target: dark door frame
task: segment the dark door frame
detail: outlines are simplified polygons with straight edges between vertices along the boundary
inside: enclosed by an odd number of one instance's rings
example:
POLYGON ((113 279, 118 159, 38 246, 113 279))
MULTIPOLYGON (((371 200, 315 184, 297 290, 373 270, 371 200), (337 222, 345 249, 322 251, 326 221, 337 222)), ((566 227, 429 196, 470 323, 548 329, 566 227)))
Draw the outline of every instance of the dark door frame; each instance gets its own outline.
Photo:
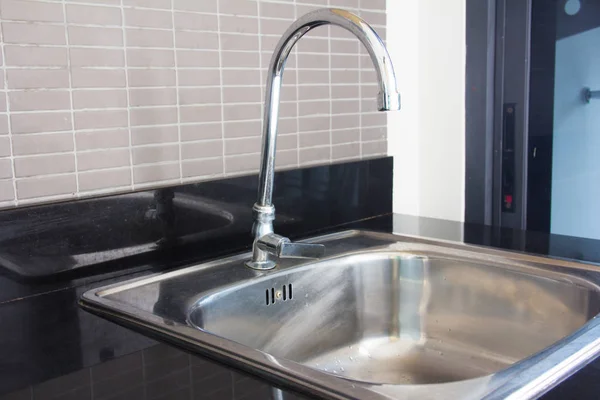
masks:
POLYGON ((527 175, 529 88, 529 51, 531 24, 531 0, 466 0, 466 44, 467 50, 465 107, 466 111, 465 138, 465 222, 521 229, 526 229, 527 211, 527 175))

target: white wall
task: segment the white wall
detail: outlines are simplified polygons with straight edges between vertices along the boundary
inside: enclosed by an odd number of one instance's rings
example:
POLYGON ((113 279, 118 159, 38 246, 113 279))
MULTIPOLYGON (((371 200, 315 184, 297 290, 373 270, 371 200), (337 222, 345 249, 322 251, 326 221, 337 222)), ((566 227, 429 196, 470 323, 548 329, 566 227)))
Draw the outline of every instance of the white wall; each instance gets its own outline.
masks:
POLYGON ((594 90, 600 90, 600 27, 557 41, 556 51, 553 150, 552 185, 551 233, 600 239, 600 100, 592 100, 588 105, 582 102, 581 92, 584 87, 589 87, 594 90))
POLYGON ((395 157, 394 186, 394 212, 399 213, 462 221, 464 217, 465 133, 465 59, 466 55, 465 34, 466 5, 464 0, 387 0, 387 46, 395 66, 402 100, 402 111, 388 114, 388 153, 395 157))

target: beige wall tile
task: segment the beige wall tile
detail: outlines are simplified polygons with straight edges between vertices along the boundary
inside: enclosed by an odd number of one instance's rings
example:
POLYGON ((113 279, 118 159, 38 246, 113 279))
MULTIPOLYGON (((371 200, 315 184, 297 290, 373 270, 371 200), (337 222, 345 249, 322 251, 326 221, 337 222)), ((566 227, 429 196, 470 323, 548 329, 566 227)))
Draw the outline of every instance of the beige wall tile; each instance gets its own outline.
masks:
POLYGON ((90 67, 125 67, 125 55, 123 50, 119 49, 91 48, 69 48, 70 56, 70 65, 76 67, 81 67, 85 66, 90 67))
POLYGON ((173 43, 174 43, 172 31, 168 30, 143 29, 139 28, 128 28, 125 30, 126 42, 127 46, 163 48, 173 48, 173 43))
POLYGON ((329 132, 307 132, 299 134, 299 140, 300 148, 303 148, 319 146, 325 146, 330 144, 330 137, 329 132))
POLYGON ((211 13, 217 13, 217 0, 205 0, 201 1, 193 0, 173 0, 173 5, 174 9, 178 10, 187 11, 193 11, 211 13))
POLYGON ((177 126, 158 126, 154 127, 140 127, 132 129, 132 144, 134 145, 157 144, 162 143, 177 142, 179 134, 177 126))
MULTIPOLYGON (((186 50, 176 49, 177 63, 178 67, 182 68, 183 67, 212 67, 219 68, 219 52, 217 51, 186 50)), ((195 72, 200 74, 203 72, 195 72)))
POLYGON ((75 129, 79 130, 94 129, 102 129, 111 128, 128 127, 128 114, 126 110, 86 110, 84 111, 76 111, 74 114, 75 129))
POLYGON ((175 12, 174 15, 175 29, 180 30, 180 29, 187 30, 194 30, 210 32, 216 32, 218 29, 218 19, 217 15, 198 14, 194 13, 179 12, 175 12))
POLYGON ((9 89, 23 89, 46 88, 68 88, 69 84, 69 75, 67 69, 50 69, 46 70, 42 69, 29 70, 15 69, 6 70, 8 86, 9 89))
POLYGON ((369 113, 362 116, 361 122, 363 127, 385 126, 387 122, 387 114, 384 112, 375 112, 373 113, 369 113))
POLYGON ((223 107, 224 111, 224 119, 228 121, 243 120, 248 120, 257 119, 261 117, 261 105, 259 104, 230 105, 225 104, 223 107))
POLYGON ((360 143, 353 143, 343 144, 332 147, 332 159, 335 160, 343 159, 356 158, 360 156, 360 143))
POLYGON ((152 87, 175 86, 175 70, 149 69, 139 69, 137 70, 128 70, 127 73, 130 87, 152 87))
POLYGON ((156 108, 134 108, 130 110, 130 118, 131 126, 147 126, 158 125, 177 124, 178 116, 177 108, 173 107, 166 107, 156 108))
POLYGON ((360 121, 358 114, 352 114, 348 115, 334 115, 331 117, 332 129, 346 129, 359 127, 360 121))
POLYGON ((242 1, 236 0, 218 0, 219 8, 219 12, 223 14, 239 15, 243 15, 256 16, 258 11, 257 3, 256 0, 246 0, 242 1))
POLYGON ((245 86, 250 85, 260 85, 260 71, 256 70, 240 69, 232 69, 230 70, 225 70, 222 72, 223 76, 223 85, 243 85, 245 86))
POLYGON ((384 140, 382 141, 366 142, 362 143, 362 152, 363 156, 368 156, 383 155, 387 154, 387 141, 384 140))
POLYGON ((219 121, 219 123, 207 123, 192 125, 187 125, 181 126, 181 138, 182 142, 198 140, 204 140, 222 138, 222 125, 219 121))
POLYGON ((219 38, 217 33, 189 31, 175 31, 175 48, 192 49, 219 49, 219 38))
POLYGON ((7 136, 0 136, 0 157, 6 157, 10 156, 11 152, 11 147, 10 138, 7 136))
POLYGON ((132 27, 142 27, 155 28, 170 29, 173 27, 172 20, 172 16, 170 11, 155 10, 134 8, 127 8, 124 10, 125 18, 125 25, 132 27))
POLYGON ((5 158, 1 159, 0 160, 0 179, 9 179, 13 178, 12 163, 11 159, 5 158))
POLYGON ((92 151, 81 152, 77 154, 77 163, 78 171, 85 171, 99 169, 113 168, 129 166, 130 164, 130 152, 128 148, 121 148, 117 149, 107 149, 92 151))
POLYGON ((222 33, 220 36, 221 44, 221 48, 226 51, 233 50, 254 50, 258 49, 258 37, 251 35, 245 35, 230 33, 222 33))
POLYGON ((8 115, 0 115, 0 135, 4 135, 9 133, 8 124, 8 115))
POLYGON ((74 109, 99 108, 127 108, 127 93, 125 89, 107 89, 97 90, 77 89, 72 92, 73 98, 73 105, 74 109))
POLYGON ((332 131, 332 144, 340 144, 354 142, 359 142, 361 139, 361 130, 357 127, 351 129, 347 129, 332 131))
POLYGON ((292 134, 282 135, 278 135, 276 151, 292 150, 296 150, 298 147, 298 141, 299 139, 297 134, 292 134))
MULTIPOLYGON (((183 87, 188 86, 216 86, 220 85, 220 73, 218 69, 212 70, 204 70, 200 71, 196 70, 178 70, 177 74, 178 80, 179 85, 183 87)), ((222 71, 225 73, 226 71, 222 71)))
POLYGON ((27 44, 41 44, 62 45, 66 44, 66 36, 64 26, 33 23, 22 23, 2 22, 3 39, 4 43, 27 44))
POLYGON ((129 98, 130 106, 134 107, 145 106, 177 105, 177 90, 174 88, 133 88, 129 90, 129 98))
POLYGON ((105 130, 96 130, 84 132, 76 132, 75 137, 77 149, 83 151, 87 150, 125 147, 129 145, 129 133, 127 129, 109 129, 105 130))
POLYGON ((14 199, 15 198, 14 193, 14 189, 12 180, 0 180, 0 201, 10 201, 14 199))
POLYGON ((222 158, 223 154, 223 141, 219 140, 208 140, 204 141, 183 143, 181 147, 181 154, 183 160, 203 158, 222 158))
POLYGON ((277 153, 277 157, 275 162, 275 166, 276 170, 292 168, 298 166, 298 152, 295 150, 285 150, 277 153))
POLYGON ((13 133, 37 133, 72 130, 71 112, 30 112, 30 113, 18 114, 12 114, 10 118, 13 133))
POLYGON ((137 147, 133 149, 133 161, 135 165, 157 163, 173 161, 179 161, 179 144, 172 144, 174 145, 151 146, 137 147))
POLYGON ((290 21, 286 20, 274 19, 261 19, 261 34, 270 35, 282 35, 286 31, 290 24, 290 21))
MULTIPOLYGON (((222 32, 235 33, 254 34, 258 34, 258 19, 255 17, 250 17, 238 15, 219 15, 220 31, 222 32)), ((262 27, 264 27, 266 21, 262 21, 262 27)))
POLYGON ((304 165, 318 163, 328 162, 330 159, 330 150, 329 146, 324 146, 322 147, 314 147, 302 149, 299 152, 299 162, 304 165))
POLYGON ((178 179, 180 174, 180 168, 179 163, 173 163, 169 164, 163 164, 136 166, 133 171, 134 183, 139 184, 153 182, 168 181, 178 179))
POLYGON ((67 132, 65 133, 31 135, 19 135, 13 136, 13 151, 14 155, 23 155, 40 154, 55 153, 73 151, 73 136, 71 132, 67 132))
POLYGON ((387 127, 383 126, 382 127, 366 128, 361 128, 362 134, 362 140, 369 141, 382 141, 386 140, 387 136, 387 127))
POLYGON ((126 83, 125 71, 121 69, 96 69, 72 68, 71 72, 72 86, 75 88, 120 88, 125 87, 126 83))
POLYGON ((294 18, 294 4, 290 2, 286 4, 281 3, 259 2, 260 13, 261 17, 284 18, 291 20, 294 18))
POLYGON ((180 107, 180 121, 183 123, 206 122, 212 122, 221 120, 221 106, 208 105, 206 106, 184 106, 180 107))
MULTIPOLYGON (((243 137, 256 136, 262 133, 261 129, 262 123, 261 119, 256 121, 241 121, 243 122, 226 121, 224 124, 224 134, 225 138, 232 138, 243 137)), ((280 125, 279 133, 282 133, 280 125)), ((281 120, 280 123, 281 126, 281 120)))
POLYGON ((171 8, 172 0, 123 0, 123 5, 126 6, 141 7, 154 8, 163 9, 167 9, 167 10, 171 8))
POLYGON ((121 18, 121 10, 117 7, 98 6, 75 4, 66 4, 66 18, 69 23, 87 24, 120 26, 122 21, 121 18))
POLYGON ((223 160, 219 158, 219 159, 191 160, 187 160, 182 162, 182 173, 184 178, 194 177, 207 176, 219 175, 223 173, 223 160))
POLYGON ((19 157, 14 159, 15 169, 16 178, 56 174, 62 173, 75 172, 75 157, 73 153, 67 153, 65 154, 61 154, 38 156, 19 157))
POLYGON ((223 95, 225 103, 256 102, 261 102, 261 98, 263 90, 261 86, 255 86, 251 87, 227 87, 223 88, 223 95))
POLYGON ((257 152, 256 154, 252 154, 229 156, 225 157, 225 173, 253 172, 257 171, 259 167, 259 155, 257 152))
POLYGON ((228 51, 222 51, 221 56, 222 66, 225 68, 239 68, 243 67, 254 68, 260 68, 260 61, 259 54, 254 52, 228 51))
POLYGON ((257 153, 261 151, 260 147, 261 143, 261 137, 249 137, 251 138, 230 139, 225 141, 225 155, 249 154, 253 153, 257 153))
POLYGON ((129 168, 125 169, 116 169, 92 171, 79 174, 79 187, 82 192, 114 188, 127 187, 131 185, 131 173, 129 168))
POLYGON ((0 15, 3 20, 34 21, 57 22, 63 22, 63 10, 62 6, 59 2, 55 3, 39 2, 35 1, 13 0, 2 0, 0 3, 0 15))
POLYGON ((303 117, 299 118, 299 131, 302 132, 323 131, 321 130, 329 131, 330 127, 330 116, 309 116, 307 117, 303 117))
POLYGON ((127 62, 129 67, 175 67, 175 54, 173 50, 167 49, 127 49, 127 62))
POLYGON ((211 87, 207 88, 183 88, 179 89, 179 104, 183 105, 206 104, 219 104, 221 101, 221 88, 215 87, 211 87))
POLYGON ((55 90, 51 91, 15 91, 9 93, 9 99, 11 111, 25 111, 48 110, 63 110, 70 109, 70 95, 68 91, 64 90, 55 90))
POLYGON ((72 45, 99 46, 123 46, 123 32, 121 28, 98 27, 76 26, 68 26, 69 43, 72 45))
POLYGON ((7 66, 22 66, 31 67, 50 66, 54 67, 67 66, 67 49, 58 47, 16 46, 18 45, 6 45, 4 48, 7 66))
POLYGON ((60 175, 40 177, 22 179, 16 181, 17 193, 19 199, 27 199, 39 197, 62 195, 75 195, 77 187, 75 174, 70 174, 68 175, 60 175))

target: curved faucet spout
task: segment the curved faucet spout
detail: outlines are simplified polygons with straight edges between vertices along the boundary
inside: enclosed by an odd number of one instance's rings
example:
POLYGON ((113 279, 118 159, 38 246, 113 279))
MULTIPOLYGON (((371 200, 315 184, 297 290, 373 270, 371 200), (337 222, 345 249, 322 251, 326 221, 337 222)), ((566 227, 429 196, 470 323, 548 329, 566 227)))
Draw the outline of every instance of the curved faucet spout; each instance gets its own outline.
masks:
MULTIPOLYGON (((379 36, 364 20, 349 12, 339 9, 319 9, 303 16, 293 23, 283 35, 276 47, 270 62, 265 99, 261 160, 259 176, 259 188, 257 201, 253 207, 254 218, 253 233, 255 237, 255 255, 252 259, 261 258, 250 263, 255 266, 261 262, 267 260, 267 255, 258 250, 257 241, 264 236, 273 233, 273 222, 275 211, 272 202, 277 128, 282 80, 286 62, 289 55, 296 42, 308 32, 316 27, 329 24, 340 26, 354 34, 363 44, 367 50, 375 66, 380 90, 377 98, 379 111, 400 110, 400 97, 397 90, 395 74, 387 49, 379 36)), ((269 268, 275 264, 268 262, 269 268)))

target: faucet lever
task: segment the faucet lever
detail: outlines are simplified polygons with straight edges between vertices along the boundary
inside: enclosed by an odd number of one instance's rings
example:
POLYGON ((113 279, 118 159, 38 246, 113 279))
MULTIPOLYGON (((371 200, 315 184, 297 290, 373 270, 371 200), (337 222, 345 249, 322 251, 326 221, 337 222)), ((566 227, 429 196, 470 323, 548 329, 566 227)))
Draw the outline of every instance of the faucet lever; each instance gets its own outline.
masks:
POLYGON ((290 241, 290 239, 273 233, 268 233, 255 240, 253 248, 253 258, 246 263, 247 266, 256 269, 272 269, 276 264, 269 256, 280 258, 319 258, 325 254, 325 246, 321 244, 301 243, 295 243, 290 241))
POLYGON ((325 253, 325 246, 321 244, 300 243, 288 242, 279 247, 279 252, 278 257, 283 258, 317 258, 322 257, 325 253))

